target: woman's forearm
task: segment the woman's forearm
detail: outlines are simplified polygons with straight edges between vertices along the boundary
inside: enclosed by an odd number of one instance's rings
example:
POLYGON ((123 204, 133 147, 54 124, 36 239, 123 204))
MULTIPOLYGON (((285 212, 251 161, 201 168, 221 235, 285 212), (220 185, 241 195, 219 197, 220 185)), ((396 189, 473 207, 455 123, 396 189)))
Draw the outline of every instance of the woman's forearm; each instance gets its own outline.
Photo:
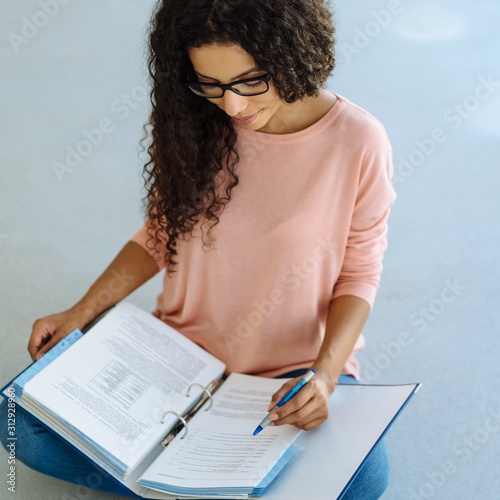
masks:
POLYGON ((370 311, 370 307, 368 303, 362 299, 351 295, 344 295, 336 298, 330 303, 324 339, 316 361, 313 366, 316 370, 328 379, 327 383, 330 390, 333 392, 344 365, 352 351, 364 325, 370 311))
POLYGON ((155 275, 159 270, 157 263, 144 248, 135 242, 128 241, 112 262, 90 288, 83 298, 70 309, 80 315, 88 322, 96 318, 101 312, 114 305, 127 296, 155 275))
MULTIPOLYGON (((316 370, 316 374, 294 398, 272 414, 271 419, 274 425, 293 424, 304 430, 309 430, 318 426, 328 418, 329 410, 329 398, 334 391, 343 367, 351 352, 362 329, 370 310, 369 304, 364 300, 354 296, 345 295, 337 297, 330 303, 324 339, 316 360, 312 366, 316 370)), ((270 411, 285 394, 294 387, 301 377, 297 377, 285 383, 275 394, 269 406, 270 411)))

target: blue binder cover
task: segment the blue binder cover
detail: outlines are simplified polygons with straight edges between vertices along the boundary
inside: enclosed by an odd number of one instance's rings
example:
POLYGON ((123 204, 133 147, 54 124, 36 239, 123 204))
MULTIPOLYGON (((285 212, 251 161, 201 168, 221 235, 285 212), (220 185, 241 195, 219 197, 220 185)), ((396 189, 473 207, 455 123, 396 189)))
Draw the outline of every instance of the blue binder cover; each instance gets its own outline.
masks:
POLYGON ((2 389, 2 394, 5 398, 9 398, 5 394, 6 389, 11 386, 14 388, 16 395, 20 398, 25 385, 29 381, 78 340, 84 335, 79 329, 76 329, 59 342, 43 356, 38 360, 34 362, 13 380, 2 389))

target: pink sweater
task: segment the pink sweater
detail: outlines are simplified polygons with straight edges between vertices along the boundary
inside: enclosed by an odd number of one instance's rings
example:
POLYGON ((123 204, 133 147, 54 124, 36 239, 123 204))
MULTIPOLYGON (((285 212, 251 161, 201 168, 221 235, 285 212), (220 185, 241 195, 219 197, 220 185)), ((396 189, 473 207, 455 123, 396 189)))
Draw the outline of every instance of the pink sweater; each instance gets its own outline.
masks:
MULTIPOLYGON (((177 242, 177 273, 170 277, 165 273, 163 291, 158 297, 156 315, 227 364, 227 372, 240 372, 272 377, 295 369, 308 367, 314 362, 323 340, 329 303, 337 296, 350 295, 362 298, 372 306, 379 283, 383 254, 386 247, 387 219, 395 194, 390 181, 392 174, 392 150, 384 129, 375 118, 339 95, 337 102, 325 116, 307 129, 292 134, 276 135, 237 128, 240 163, 235 168, 240 180, 213 231, 215 241, 211 249, 202 248, 199 230, 192 236, 177 242)), ((131 238, 150 252, 162 269, 164 253, 146 248, 147 232, 145 225, 131 238)), ((343 371, 359 378, 359 366, 353 354, 365 345, 361 335, 343 371)))

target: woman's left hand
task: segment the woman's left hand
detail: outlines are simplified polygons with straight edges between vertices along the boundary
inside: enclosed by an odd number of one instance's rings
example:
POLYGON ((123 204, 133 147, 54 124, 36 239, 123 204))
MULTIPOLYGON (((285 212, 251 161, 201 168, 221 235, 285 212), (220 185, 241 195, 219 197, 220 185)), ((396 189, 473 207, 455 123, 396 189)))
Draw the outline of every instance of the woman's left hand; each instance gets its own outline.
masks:
MULTIPOLYGON (((329 412, 329 399, 335 388, 337 381, 332 380, 330 376, 323 372, 317 371, 313 377, 298 393, 294 398, 278 409, 271 414, 272 425, 277 425, 292 424, 303 430, 310 430, 317 427, 327 420, 329 412)), ((273 395, 272 400, 268 408, 268 412, 304 377, 300 376, 287 382, 273 395)))

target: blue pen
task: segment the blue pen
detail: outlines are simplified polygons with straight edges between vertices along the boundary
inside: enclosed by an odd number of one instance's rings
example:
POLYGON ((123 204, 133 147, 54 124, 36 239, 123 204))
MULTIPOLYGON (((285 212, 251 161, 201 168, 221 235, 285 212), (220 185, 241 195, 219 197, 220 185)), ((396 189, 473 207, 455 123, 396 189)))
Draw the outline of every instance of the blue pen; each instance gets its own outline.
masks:
POLYGON ((311 379, 315 373, 315 369, 312 369, 304 375, 304 376, 293 389, 290 390, 285 396, 268 414, 262 421, 256 429, 253 434, 255 436, 265 428, 271 421, 270 416, 272 412, 281 407, 293 398, 311 379))

